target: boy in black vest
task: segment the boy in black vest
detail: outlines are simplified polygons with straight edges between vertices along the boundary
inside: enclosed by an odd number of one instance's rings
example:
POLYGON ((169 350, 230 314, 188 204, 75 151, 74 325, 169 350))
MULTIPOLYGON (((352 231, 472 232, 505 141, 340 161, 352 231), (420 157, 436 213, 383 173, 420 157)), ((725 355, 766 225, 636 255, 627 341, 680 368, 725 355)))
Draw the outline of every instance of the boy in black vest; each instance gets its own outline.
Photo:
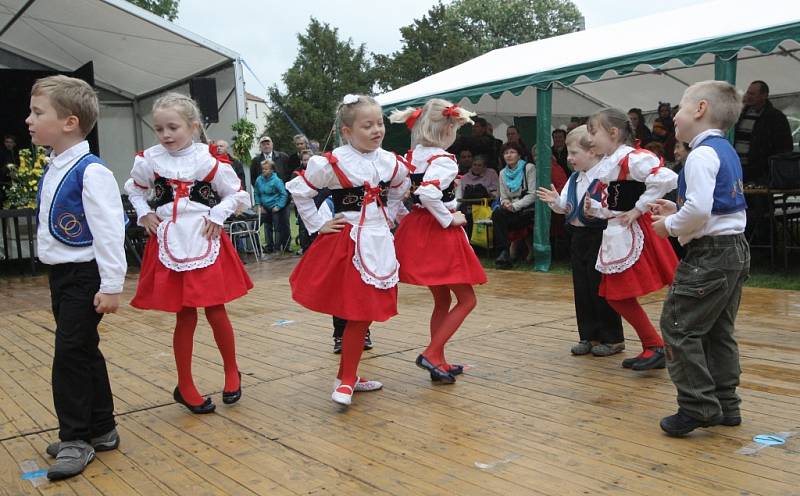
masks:
POLYGON ((104 313, 112 313, 117 310, 127 267, 124 250, 124 214, 118 187, 113 175, 98 158, 90 153, 88 142, 84 139, 96 122, 99 106, 95 92, 86 82, 65 76, 52 76, 37 81, 31 90, 30 113, 26 121, 34 144, 53 147, 51 159, 40 181, 38 192, 38 258, 48 266, 52 308, 56 323, 52 384, 54 404, 59 424, 59 441, 48 446, 47 453, 57 458, 46 474, 51 481, 78 475, 95 458, 95 451, 115 449, 119 443, 113 412, 113 401, 104 357, 99 349, 98 325, 104 313))
POLYGON ((685 91, 675 122, 677 140, 689 143, 691 150, 679 175, 677 205, 667 200, 658 200, 653 206, 653 230, 662 237, 675 236, 686 250, 664 304, 660 324, 666 345, 667 367, 677 390, 678 412, 661 420, 660 427, 670 436, 683 436, 697 428, 716 425, 735 426, 741 424, 740 399, 736 392, 741 371, 734 327, 743 285, 749 274, 750 252, 744 233, 746 218, 741 163, 725 133, 737 120, 741 106, 741 97, 731 84, 718 81, 705 81, 693 85, 685 91))

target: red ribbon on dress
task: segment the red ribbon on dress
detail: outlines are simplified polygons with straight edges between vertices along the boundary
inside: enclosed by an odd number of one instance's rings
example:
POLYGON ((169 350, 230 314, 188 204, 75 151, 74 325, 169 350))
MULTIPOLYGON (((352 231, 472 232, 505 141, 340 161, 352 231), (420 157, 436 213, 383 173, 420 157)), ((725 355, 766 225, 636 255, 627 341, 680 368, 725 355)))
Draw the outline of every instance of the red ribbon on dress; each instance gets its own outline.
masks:
POLYGON ((442 115, 446 117, 459 117, 460 115, 460 108, 458 104, 454 104, 448 107, 447 107, 442 111, 442 115))
POLYGON ((176 223, 177 215, 177 211, 178 203, 181 198, 188 198, 190 193, 190 188, 193 184, 193 181, 182 181, 175 179, 171 179, 167 181, 169 185, 174 187, 173 212, 172 217, 172 221, 176 223))
POLYGON ((409 130, 413 129, 414 126, 417 120, 420 116, 421 115, 423 110, 420 108, 414 110, 410 117, 406 119, 405 123, 406 125, 409 130))

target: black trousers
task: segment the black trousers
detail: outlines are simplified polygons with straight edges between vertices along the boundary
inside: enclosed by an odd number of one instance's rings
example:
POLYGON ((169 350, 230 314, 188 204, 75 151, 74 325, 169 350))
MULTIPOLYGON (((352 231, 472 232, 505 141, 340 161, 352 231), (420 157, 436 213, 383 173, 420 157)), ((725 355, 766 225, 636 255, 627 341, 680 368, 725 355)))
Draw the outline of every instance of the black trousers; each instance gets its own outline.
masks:
POLYGON ((571 236, 570 255, 574 293, 575 308, 580 340, 593 341, 604 343, 618 343, 624 341, 624 335, 620 316, 611 308, 603 297, 599 296, 598 292, 602 274, 596 270, 595 266, 603 235, 603 228, 589 227, 578 227, 567 224, 567 229, 571 236))
POLYGON ((515 212, 508 211, 501 207, 494 210, 492 214, 493 228, 493 244, 495 251, 499 252, 509 248, 508 234, 509 230, 515 230, 534 225, 534 209, 530 208, 515 212))
POLYGON ((49 281, 51 292, 52 310, 56 321, 55 350, 52 371, 52 386, 54 403, 59 425, 59 437, 61 441, 82 440, 89 442, 91 438, 107 433, 115 426, 113 399, 104 357, 99 348, 99 336, 97 327, 103 316, 95 311, 93 300, 100 286, 100 278, 96 261, 91 262, 59 264, 50 267, 49 281))
POLYGON ((287 249, 291 241, 291 234, 289 220, 290 209, 289 204, 277 212, 268 211, 261 214, 261 223, 264 227, 266 244, 269 250, 282 250, 287 249))

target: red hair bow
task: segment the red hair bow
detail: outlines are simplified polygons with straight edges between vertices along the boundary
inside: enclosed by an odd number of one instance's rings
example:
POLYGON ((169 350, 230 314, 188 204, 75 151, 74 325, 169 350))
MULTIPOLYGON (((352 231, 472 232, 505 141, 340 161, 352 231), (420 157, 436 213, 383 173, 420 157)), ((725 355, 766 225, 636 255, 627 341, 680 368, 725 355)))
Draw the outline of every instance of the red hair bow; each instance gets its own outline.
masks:
POLYGON ((447 107, 442 111, 442 115, 446 117, 459 117, 460 115, 459 109, 460 109, 459 105, 458 104, 454 104, 448 107, 447 107))
POLYGON ((411 130, 422 113, 422 108, 417 108, 419 109, 415 109, 411 116, 406 119, 405 123, 408 129, 411 130))
POLYGON ((209 147, 209 151, 211 155, 219 161, 227 164, 231 164, 231 160, 227 154, 219 152, 218 145, 212 143, 209 147))

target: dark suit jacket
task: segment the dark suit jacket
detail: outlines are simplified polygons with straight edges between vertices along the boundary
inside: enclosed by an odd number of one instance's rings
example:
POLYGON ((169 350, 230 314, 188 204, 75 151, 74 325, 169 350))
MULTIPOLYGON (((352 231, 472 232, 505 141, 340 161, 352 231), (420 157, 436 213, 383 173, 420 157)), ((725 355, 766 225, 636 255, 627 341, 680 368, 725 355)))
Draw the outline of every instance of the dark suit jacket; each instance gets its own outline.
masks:
MULTIPOLYGON (((286 153, 279 151, 273 150, 272 155, 272 159, 275 165, 274 167, 274 171, 283 182, 285 183, 292 179, 292 171, 289 166, 289 158, 286 153)), ((250 167, 250 177, 251 185, 254 186, 257 178, 262 173, 261 162, 266 158, 263 153, 260 153, 252 159, 250 167)))

